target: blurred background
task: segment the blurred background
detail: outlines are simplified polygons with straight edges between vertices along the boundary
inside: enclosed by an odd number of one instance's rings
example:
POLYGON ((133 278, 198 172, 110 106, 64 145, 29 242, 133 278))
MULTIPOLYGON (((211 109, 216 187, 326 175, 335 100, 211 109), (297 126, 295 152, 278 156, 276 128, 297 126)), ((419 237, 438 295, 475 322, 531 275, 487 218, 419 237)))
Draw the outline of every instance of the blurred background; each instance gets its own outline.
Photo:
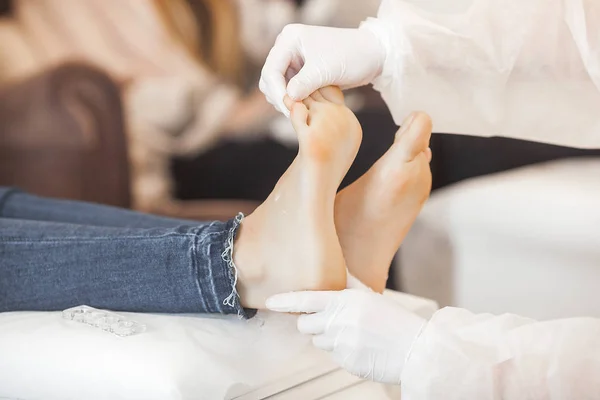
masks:
MULTIPOLYGON (((97 202, 165 215, 202 220, 227 219, 239 211, 251 212, 267 195, 297 153, 295 136, 287 120, 275 112, 257 89, 261 66, 282 27, 293 22, 353 28, 368 16, 376 16, 378 0, 0 0, 0 185, 17 186, 40 195, 97 202)), ((398 254, 390 275, 389 286, 436 299, 443 305, 456 305, 487 312, 516 312, 541 319, 585 313, 600 314, 600 303, 592 301, 600 272, 600 216, 596 206, 600 198, 600 151, 580 150, 501 138, 483 138, 435 134, 432 140, 433 196, 398 254)), ((357 159, 342 185, 347 185, 364 173, 390 146, 397 128, 378 94, 368 87, 348 92, 347 100, 363 125, 364 139, 357 159)))

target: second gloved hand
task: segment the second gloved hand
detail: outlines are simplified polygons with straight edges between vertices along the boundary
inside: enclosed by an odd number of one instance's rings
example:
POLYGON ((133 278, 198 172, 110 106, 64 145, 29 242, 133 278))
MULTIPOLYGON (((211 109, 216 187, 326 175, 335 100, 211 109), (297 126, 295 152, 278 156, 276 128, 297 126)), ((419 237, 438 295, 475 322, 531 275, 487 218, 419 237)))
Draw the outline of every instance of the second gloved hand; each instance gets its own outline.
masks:
POLYGON ((278 110, 289 117, 289 112, 282 101, 286 93, 294 100, 299 101, 304 99, 319 88, 332 85, 346 89, 368 84, 381 74, 385 58, 385 49, 374 32, 366 28, 348 29, 293 24, 285 27, 278 37, 266 60, 261 75, 259 86, 269 102, 278 110))
POLYGON ((298 328, 301 333, 314 335, 313 344, 320 349, 331 352, 334 359, 338 364, 351 373, 360 377, 384 383, 399 384, 406 359, 412 344, 427 321, 408 311, 393 300, 378 293, 360 289, 347 289, 342 291, 304 292, 287 293, 274 296, 268 299, 266 305, 268 309, 281 312, 311 313, 298 317, 298 328))

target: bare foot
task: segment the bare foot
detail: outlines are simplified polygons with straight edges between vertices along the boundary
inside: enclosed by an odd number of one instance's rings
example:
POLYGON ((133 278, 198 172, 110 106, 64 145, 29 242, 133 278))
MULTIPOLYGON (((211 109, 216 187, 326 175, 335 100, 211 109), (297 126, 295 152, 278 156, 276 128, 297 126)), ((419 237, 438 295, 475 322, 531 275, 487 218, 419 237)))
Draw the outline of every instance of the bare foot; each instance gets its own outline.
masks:
POLYGON ((343 97, 339 89, 330 87, 316 92, 303 102, 295 103, 287 98, 286 103, 291 110, 291 120, 299 139, 299 152, 292 164, 280 179, 268 199, 243 221, 235 243, 234 260, 239 272, 238 290, 243 307, 264 308, 266 298, 277 293, 300 290, 340 290, 346 287, 346 266, 336 230, 334 219, 334 206, 337 189, 356 156, 362 136, 360 125, 351 111, 343 105, 343 97))
POLYGON ((366 285, 379 292, 384 291, 391 261, 428 197, 431 189, 431 173, 429 165, 431 158, 431 151, 428 147, 432 126, 429 116, 418 111, 407 118, 398 132, 394 144, 372 167, 367 173, 337 195, 335 205, 335 222, 349 271, 366 285))

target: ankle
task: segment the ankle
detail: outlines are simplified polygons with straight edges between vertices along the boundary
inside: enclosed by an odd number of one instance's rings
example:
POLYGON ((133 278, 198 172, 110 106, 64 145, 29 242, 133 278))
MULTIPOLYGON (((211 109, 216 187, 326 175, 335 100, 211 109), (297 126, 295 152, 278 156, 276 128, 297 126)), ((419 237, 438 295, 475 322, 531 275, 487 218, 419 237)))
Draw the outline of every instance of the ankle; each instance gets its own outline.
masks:
POLYGON ((256 308, 253 292, 255 287, 256 289, 264 279, 266 273, 260 252, 260 244, 257 240, 257 232, 254 219, 252 213, 242 222, 237 233, 233 249, 233 260, 237 269, 238 279, 236 288, 240 296, 241 304, 245 307, 252 308, 256 308))

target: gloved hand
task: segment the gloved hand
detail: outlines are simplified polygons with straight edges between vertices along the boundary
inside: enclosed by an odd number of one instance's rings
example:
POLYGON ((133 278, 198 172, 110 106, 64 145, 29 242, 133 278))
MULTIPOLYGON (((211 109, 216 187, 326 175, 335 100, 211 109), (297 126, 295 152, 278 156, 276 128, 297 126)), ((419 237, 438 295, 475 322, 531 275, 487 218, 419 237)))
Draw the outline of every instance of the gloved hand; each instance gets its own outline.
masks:
POLYGON ((345 89, 361 86, 369 83, 381 74, 386 54, 384 46, 373 32, 367 28, 348 29, 292 24, 286 26, 278 37, 265 62, 261 75, 259 86, 269 102, 278 110, 289 117, 289 112, 284 104, 283 99, 286 92, 294 101, 302 100, 321 87, 335 85, 345 89))
POLYGON ((266 301, 267 309, 282 312, 313 313, 302 315, 298 318, 298 328, 300 332, 314 335, 313 344, 319 348, 332 353, 333 358, 338 364, 351 373, 360 377, 384 383, 399 384, 406 359, 413 343, 425 325, 426 320, 408 311, 393 300, 371 291, 360 289, 347 289, 342 291, 316 292, 309 291, 288 293, 273 296, 266 301))

